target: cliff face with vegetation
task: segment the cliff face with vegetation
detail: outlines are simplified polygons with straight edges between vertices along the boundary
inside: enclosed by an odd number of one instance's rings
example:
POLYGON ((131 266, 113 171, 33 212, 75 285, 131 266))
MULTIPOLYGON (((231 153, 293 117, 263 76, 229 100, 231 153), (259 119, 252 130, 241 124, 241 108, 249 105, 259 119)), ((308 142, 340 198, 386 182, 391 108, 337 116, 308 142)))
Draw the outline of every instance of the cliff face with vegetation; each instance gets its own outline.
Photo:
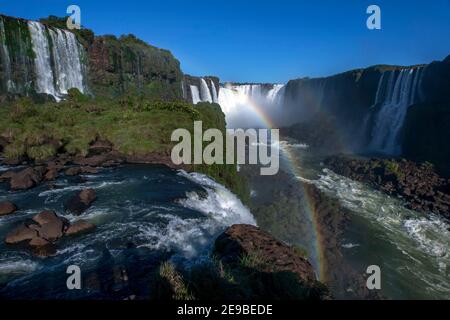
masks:
POLYGON ((324 146, 332 152, 341 151, 345 152, 384 153, 390 156, 401 156, 418 161, 429 161, 435 164, 440 171, 450 175, 450 147, 447 141, 450 135, 448 124, 450 113, 450 56, 444 60, 425 65, 407 67, 379 65, 368 68, 355 70, 329 77, 312 79, 306 78, 289 81, 284 96, 284 107, 288 122, 295 125, 284 132, 311 145, 324 146), (392 146, 398 144, 394 153, 392 146), (324 141, 332 142, 324 145, 324 141))
POLYGON ((403 153, 405 157, 419 161, 429 161, 436 165, 438 170, 445 175, 450 177, 450 144, 449 142, 450 133, 450 55, 443 62, 435 62, 429 65, 425 74, 424 85, 424 89, 428 94, 425 102, 411 106, 405 119, 404 132, 403 153))
MULTIPOLYGON (((96 96, 115 97, 127 94, 138 94, 148 98, 168 100, 181 99, 182 95, 181 85, 183 77, 179 63, 169 51, 157 48, 150 45, 132 35, 122 36, 118 38, 114 36, 95 36, 90 29, 73 30, 82 49, 81 65, 87 70, 86 81, 90 93, 96 96)), ((0 16, 0 77, 2 81, 0 89, 0 95, 23 96, 36 96, 36 55, 33 45, 29 24, 26 20, 3 16, 0 16)), ((51 31, 66 30, 66 18, 51 17, 39 20, 45 26, 47 35, 51 31)), ((54 49, 54 45, 49 40, 50 53, 54 49)), ((55 60, 49 64, 55 69, 55 60)))
POLYGON ((0 92, 0 96, 4 96, 8 94, 16 94, 25 95, 33 93, 33 83, 35 79, 35 75, 33 71, 33 60, 34 56, 31 45, 31 40, 28 28, 27 21, 20 19, 12 18, 0 15, 0 92))

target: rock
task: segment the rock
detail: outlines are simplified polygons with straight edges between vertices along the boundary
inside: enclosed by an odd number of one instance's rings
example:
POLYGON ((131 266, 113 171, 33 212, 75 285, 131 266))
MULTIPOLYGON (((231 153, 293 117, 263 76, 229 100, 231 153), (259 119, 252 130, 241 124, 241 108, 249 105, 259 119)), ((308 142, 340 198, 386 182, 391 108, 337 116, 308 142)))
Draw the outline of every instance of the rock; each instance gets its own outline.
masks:
POLYGON ((256 227, 249 225, 234 225, 229 228, 216 239, 214 251, 215 255, 227 264, 235 265, 239 264, 243 256, 250 255, 259 255, 264 262, 258 271, 271 273, 282 272, 290 272, 296 274, 300 279, 306 283, 313 284, 316 280, 314 270, 311 264, 292 247, 282 243, 269 234, 256 227))
POLYGON ((100 155, 111 151, 113 146, 112 143, 106 140, 97 140, 89 147, 88 154, 90 156, 100 155))
POLYGON ((74 160, 75 163, 82 166, 98 167, 102 166, 103 163, 109 160, 107 156, 108 155, 96 155, 94 156, 93 156, 85 158, 79 158, 74 160))
POLYGON ((44 239, 50 242, 53 242, 57 240, 62 237, 65 226, 68 223, 64 219, 56 215, 56 213, 49 211, 44 211, 33 217, 33 221, 37 222, 38 226, 34 225, 29 227, 37 231, 39 237, 44 239))
POLYGON ((52 181, 56 179, 57 179, 58 175, 58 170, 53 168, 51 169, 49 169, 44 176, 43 180, 44 179, 46 181, 52 181))
POLYGON ((79 193, 68 200, 65 205, 66 210, 78 215, 82 214, 85 210, 87 210, 96 199, 96 195, 95 190, 91 189, 86 189, 79 192, 79 193))
POLYGON ((32 218, 33 221, 40 225, 43 225, 49 223, 53 223, 56 221, 60 220, 60 219, 56 214, 55 212, 51 211, 44 211, 36 215, 32 218))
POLYGON ((65 175, 71 176, 75 176, 80 174, 81 172, 81 171, 80 167, 72 167, 67 169, 66 169, 64 173, 65 173, 65 175))
POLYGON ((34 187, 42 181, 45 171, 45 167, 39 167, 31 168, 31 167, 18 172, 13 175, 10 180, 10 188, 13 190, 24 190, 29 189, 34 187))
POLYGON ((325 166, 337 173, 351 179, 369 184, 373 187, 388 194, 405 200, 407 207, 414 210, 427 213, 431 212, 442 215, 449 220, 450 217, 450 207, 445 204, 450 194, 450 189, 447 181, 436 173, 433 166, 428 163, 418 164, 404 159, 400 160, 376 159, 357 159, 344 155, 330 157, 324 161, 325 166))
POLYGON ((85 189, 80 192, 79 195, 80 200, 86 205, 90 205, 92 202, 96 200, 96 194, 95 190, 91 189, 85 189))
POLYGON ((70 236, 77 235, 83 233, 90 232, 96 229, 95 225, 84 220, 79 220, 75 222, 74 222, 66 231, 65 235, 70 236))
POLYGON ((18 244, 25 241, 29 241, 37 237, 38 237, 38 235, 37 231, 29 228, 24 224, 22 224, 7 235, 5 239, 5 243, 8 244, 18 244))
POLYGON ((40 257, 47 257, 52 256, 56 254, 57 250, 55 245, 51 243, 43 244, 46 242, 40 241, 41 242, 37 243, 41 245, 32 246, 32 251, 33 255, 40 257))
POLYGON ((17 209, 17 208, 13 203, 8 201, 3 201, 5 202, 0 202, 0 216, 7 215, 14 213, 17 209))
POLYGON ((50 242, 49 241, 39 237, 34 237, 29 243, 30 246, 33 247, 40 247, 45 246, 50 244, 50 242))
POLYGON ((7 181, 11 179, 15 174, 16 176, 16 172, 12 171, 13 170, 8 170, 10 171, 4 172, 4 173, 0 175, 0 182, 7 181))
POLYGON ((80 172, 84 174, 94 174, 98 173, 98 170, 96 168, 87 166, 86 167, 82 167, 80 168, 80 172))

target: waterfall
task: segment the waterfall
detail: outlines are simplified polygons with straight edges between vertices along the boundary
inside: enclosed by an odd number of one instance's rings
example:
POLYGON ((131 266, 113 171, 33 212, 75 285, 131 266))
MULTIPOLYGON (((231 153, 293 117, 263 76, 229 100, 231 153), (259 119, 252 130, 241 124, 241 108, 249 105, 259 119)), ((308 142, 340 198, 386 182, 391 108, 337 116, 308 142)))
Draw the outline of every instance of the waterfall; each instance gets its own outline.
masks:
POLYGON ((9 52, 6 43, 6 35, 3 21, 0 17, 0 39, 1 41, 0 60, 2 68, 4 80, 4 88, 5 86, 7 92, 14 92, 15 90, 15 86, 11 76, 11 63, 9 55, 9 52))
POLYGON ((201 101, 203 102, 207 102, 212 103, 213 101, 210 90, 205 79, 201 78, 200 81, 200 93, 201 101))
POLYGON ((423 73, 423 67, 418 68, 389 71, 384 72, 379 82, 376 97, 375 106, 380 106, 380 110, 376 116, 372 133, 372 138, 369 147, 371 150, 393 155, 397 155, 401 153, 401 148, 400 133, 409 107, 421 100, 419 96, 421 80, 423 73))
POLYGON ((216 88, 213 80, 210 80, 211 86, 212 95, 212 99, 214 103, 218 103, 218 96, 216 88))
POLYGON ((84 72, 81 60, 81 52, 80 45, 73 33, 65 30, 55 29, 47 27, 40 23, 29 21, 28 25, 31 37, 32 46, 35 56, 34 60, 36 79, 35 90, 39 93, 44 93, 52 95, 59 101, 62 97, 67 94, 69 89, 76 88, 80 90, 80 92, 85 93, 84 78, 84 72))
POLYGON ((41 23, 35 22, 29 22, 30 33, 33 49, 35 56, 36 85, 36 91, 39 93, 44 93, 49 94, 55 97, 59 97, 55 87, 54 79, 51 64, 49 41, 48 41, 45 28, 41 23))
POLYGON ((257 128, 266 127, 269 125, 267 121, 272 122, 277 119, 278 107, 283 102, 284 96, 285 86, 280 84, 270 85, 268 84, 264 85, 256 84, 234 85, 220 86, 219 96, 218 100, 223 112, 225 113, 228 127, 233 128, 257 128))
POLYGON ((267 100, 273 105, 280 105, 283 101, 285 89, 285 85, 277 84, 276 86, 275 84, 271 90, 270 89, 267 95, 267 100))
POLYGON ((49 31, 53 45, 52 53, 55 61, 55 77, 56 83, 59 93, 63 94, 67 94, 67 91, 71 88, 77 88, 82 92, 84 92, 83 83, 83 75, 80 58, 80 53, 78 43, 73 33, 65 30, 56 29, 54 30, 49 29, 49 31))
POLYGON ((193 104, 196 104, 203 101, 201 99, 200 97, 200 93, 199 90, 197 86, 191 85, 190 88, 191 89, 192 101, 193 104))

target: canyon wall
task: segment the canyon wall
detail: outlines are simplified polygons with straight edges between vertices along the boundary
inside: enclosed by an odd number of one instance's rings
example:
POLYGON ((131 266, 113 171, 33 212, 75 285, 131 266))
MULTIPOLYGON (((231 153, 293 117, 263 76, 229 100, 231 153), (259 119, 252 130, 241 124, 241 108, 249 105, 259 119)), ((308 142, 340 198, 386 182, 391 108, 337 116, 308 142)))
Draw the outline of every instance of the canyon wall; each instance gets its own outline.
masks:
POLYGON ((85 94, 114 97, 126 94, 139 94, 149 98, 169 100, 182 98, 181 85, 183 78, 179 63, 169 51, 157 48, 150 45, 132 35, 117 37, 108 35, 96 37, 90 29, 84 29, 72 31, 66 30, 65 18, 51 17, 36 22, 0 15, 0 97, 26 96, 46 96, 58 100, 66 96, 69 89, 74 88, 85 94))

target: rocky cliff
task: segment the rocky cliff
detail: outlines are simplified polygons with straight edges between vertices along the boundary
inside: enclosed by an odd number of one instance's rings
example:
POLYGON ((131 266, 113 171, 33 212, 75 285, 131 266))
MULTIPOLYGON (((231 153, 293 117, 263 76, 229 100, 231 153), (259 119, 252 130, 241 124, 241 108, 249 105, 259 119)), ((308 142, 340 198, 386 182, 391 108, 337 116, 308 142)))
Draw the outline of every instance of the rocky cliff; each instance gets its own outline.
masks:
MULTIPOLYGON (((433 162, 444 171, 450 160, 450 147, 445 142, 450 135, 447 124, 450 114, 450 56, 444 60, 430 64, 405 67, 380 65, 351 71, 329 77, 312 79, 306 78, 289 81, 285 88, 284 97, 285 122, 290 125, 323 119, 339 135, 339 139, 348 151, 383 154, 391 156, 403 156, 416 160, 433 162)), ((304 141, 314 145, 314 141, 304 141)))
POLYGON ((189 75, 185 75, 182 82, 182 86, 183 98, 188 102, 196 104, 200 102, 209 102, 218 103, 218 98, 220 87, 220 81, 218 77, 213 76, 197 77, 189 75))
POLYGON ((96 36, 90 29, 71 31, 65 29, 65 18, 51 17, 34 22, 1 15, 0 20, 0 77, 1 81, 0 96, 25 96, 48 95, 58 99, 67 95, 68 89, 77 88, 82 92, 101 96, 114 97, 126 94, 139 94, 149 98, 169 100, 182 98, 181 84, 183 77, 179 63, 169 51, 157 48, 150 45, 132 35, 118 37, 112 36, 96 36))

